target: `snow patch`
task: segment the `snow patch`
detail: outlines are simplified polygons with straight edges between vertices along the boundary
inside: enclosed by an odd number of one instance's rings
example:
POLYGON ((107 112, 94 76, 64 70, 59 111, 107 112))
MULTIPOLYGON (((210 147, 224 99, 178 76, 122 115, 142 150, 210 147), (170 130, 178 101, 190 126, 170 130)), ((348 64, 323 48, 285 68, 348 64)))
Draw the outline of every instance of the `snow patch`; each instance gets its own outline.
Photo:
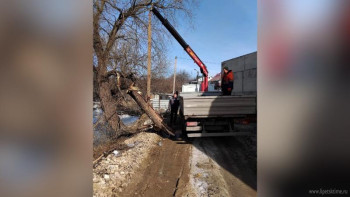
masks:
POLYGON ((208 162, 208 157, 207 157, 199 150, 194 146, 193 145, 192 150, 191 167, 191 171, 190 182, 193 187, 196 191, 196 193, 198 196, 202 196, 206 194, 208 190, 208 184, 202 176, 205 172, 204 170, 198 167, 197 168, 197 163, 203 163, 208 162))
POLYGON ((126 114, 122 114, 124 115, 119 115, 119 117, 125 125, 129 125, 135 122, 139 119, 139 116, 134 116, 126 114))
POLYGON ((93 111, 93 123, 94 125, 103 113, 102 109, 98 108, 94 108, 93 111))
POLYGON ((117 156, 119 155, 119 152, 116 150, 114 150, 113 153, 116 157, 117 156))
POLYGON ((195 192, 196 196, 230 196, 227 190, 227 186, 225 181, 220 172, 220 166, 213 160, 206 154, 208 154, 199 144, 200 139, 193 142, 194 146, 192 148, 192 153, 190 161, 191 171, 190 180, 190 184, 195 192))
POLYGON ((134 181, 134 177, 138 176, 137 171, 143 163, 145 159, 149 157, 151 150, 156 146, 156 142, 160 140, 160 136, 154 133, 148 133, 142 132, 132 137, 125 140, 124 143, 127 144, 134 144, 134 148, 129 149, 125 151, 119 152, 117 157, 115 154, 117 150, 103 158, 101 160, 93 169, 93 196, 99 197, 112 196, 122 196, 123 192, 125 192, 127 185, 134 181))

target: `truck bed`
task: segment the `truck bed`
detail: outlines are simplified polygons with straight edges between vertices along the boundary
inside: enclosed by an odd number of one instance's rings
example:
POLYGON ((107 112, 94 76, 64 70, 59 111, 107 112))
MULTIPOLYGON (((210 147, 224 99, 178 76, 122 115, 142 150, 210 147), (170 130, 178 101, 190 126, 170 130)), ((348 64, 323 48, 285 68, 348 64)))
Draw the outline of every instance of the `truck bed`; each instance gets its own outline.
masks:
POLYGON ((208 92, 206 93, 186 93, 180 94, 181 104, 181 112, 185 119, 192 118, 222 117, 237 117, 241 115, 245 115, 256 114, 256 95, 228 96, 219 96, 220 92, 208 92))

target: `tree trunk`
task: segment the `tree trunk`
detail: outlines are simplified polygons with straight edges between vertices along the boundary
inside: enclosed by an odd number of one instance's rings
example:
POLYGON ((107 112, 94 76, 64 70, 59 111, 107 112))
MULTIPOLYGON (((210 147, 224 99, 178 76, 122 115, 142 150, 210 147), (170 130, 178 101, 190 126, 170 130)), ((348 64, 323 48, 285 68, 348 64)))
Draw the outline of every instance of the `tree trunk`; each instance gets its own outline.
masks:
POLYGON ((98 64, 97 75, 99 96, 101 104, 101 106, 104 112, 105 119, 108 123, 113 129, 116 133, 116 136, 119 136, 121 134, 121 130, 124 126, 123 122, 120 119, 117 113, 117 103, 115 99, 116 98, 113 98, 108 79, 106 79, 107 71, 106 66, 106 62, 102 60, 105 58, 101 57, 98 60, 98 64))
POLYGON ((111 93, 110 88, 110 87, 107 81, 106 81, 99 83, 99 95, 101 103, 101 105, 103 109, 105 117, 111 127, 117 132, 121 130, 124 126, 119 117, 117 113, 117 104, 111 93))
MULTIPOLYGON (((117 103, 112 95, 108 79, 106 79, 107 74, 107 70, 105 66, 103 61, 100 61, 100 67, 98 71, 98 75, 99 95, 102 108, 103 109, 105 118, 110 126, 115 130, 117 136, 124 134, 136 133, 138 129, 138 125, 142 122, 142 118, 133 125, 128 127, 123 124, 119 117, 117 113, 117 103)), ((139 106, 149 117, 152 120, 156 127, 164 131, 173 136, 174 134, 170 128, 164 123, 162 118, 153 110, 136 90, 129 90, 128 93, 136 102, 139 106)))
POLYGON ((129 90, 128 93, 136 102, 144 112, 148 115, 155 125, 155 126, 173 136, 174 136, 174 134, 171 128, 170 128, 165 124, 163 120, 154 110, 151 106, 147 104, 147 103, 144 99, 140 94, 138 94, 136 90, 129 90))

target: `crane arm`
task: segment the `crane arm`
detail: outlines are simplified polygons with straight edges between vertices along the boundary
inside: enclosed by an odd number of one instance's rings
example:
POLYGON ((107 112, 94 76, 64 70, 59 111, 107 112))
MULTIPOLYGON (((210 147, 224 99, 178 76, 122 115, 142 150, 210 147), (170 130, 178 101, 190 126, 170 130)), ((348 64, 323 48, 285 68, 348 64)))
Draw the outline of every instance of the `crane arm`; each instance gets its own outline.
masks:
POLYGON ((187 53, 194 61, 200 68, 202 75, 203 73, 204 79, 202 83, 202 91, 207 91, 208 89, 208 71, 205 65, 191 48, 180 35, 175 29, 169 22, 169 21, 162 16, 158 11, 157 9, 153 7, 151 11, 154 13, 154 14, 161 22, 165 27, 179 43, 184 49, 187 53))

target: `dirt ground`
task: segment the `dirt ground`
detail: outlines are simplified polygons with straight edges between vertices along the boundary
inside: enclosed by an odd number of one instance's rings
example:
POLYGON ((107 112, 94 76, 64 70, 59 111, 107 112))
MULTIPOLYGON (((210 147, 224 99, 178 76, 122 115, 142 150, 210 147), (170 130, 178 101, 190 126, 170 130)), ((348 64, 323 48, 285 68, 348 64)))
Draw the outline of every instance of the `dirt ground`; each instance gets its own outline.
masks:
POLYGON ((160 137, 157 134, 151 133, 144 134, 140 133, 132 143, 139 142, 136 146, 124 152, 119 157, 103 160, 94 170, 94 178, 99 180, 94 180, 94 196, 256 196, 256 136, 244 137, 197 138, 189 141, 177 141, 160 137), (116 171, 106 171, 112 165, 120 165, 116 171), (124 177, 117 171, 127 171, 128 176, 124 177), (148 138, 146 144, 141 141, 146 137, 148 138), (128 170, 123 170, 126 166, 128 170), (118 173, 118 177, 113 175, 118 173))
POLYGON ((139 168, 136 174, 138 174, 137 178, 125 189, 125 192, 119 194, 118 196, 155 196, 155 194, 158 196, 172 196, 183 192, 177 190, 185 188, 181 185, 188 182, 189 167, 188 165, 190 150, 190 144, 183 143, 179 143, 172 141, 168 139, 161 140, 161 146, 156 147, 151 151, 149 156, 144 162, 141 168, 139 168))

